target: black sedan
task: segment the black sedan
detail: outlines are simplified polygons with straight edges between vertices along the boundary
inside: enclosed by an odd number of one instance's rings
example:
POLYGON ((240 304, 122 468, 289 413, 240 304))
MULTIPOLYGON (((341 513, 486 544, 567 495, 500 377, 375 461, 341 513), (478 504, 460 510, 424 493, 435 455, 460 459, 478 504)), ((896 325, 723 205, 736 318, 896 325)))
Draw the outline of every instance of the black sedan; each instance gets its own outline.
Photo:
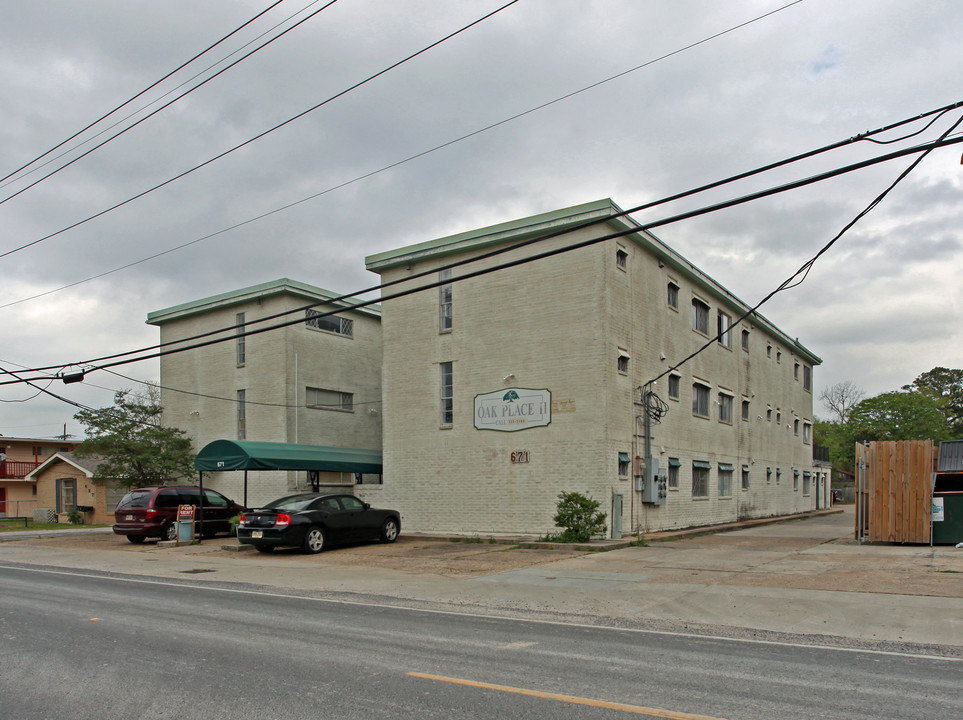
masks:
POLYGON ((237 536, 240 544, 251 544, 260 552, 270 552, 277 547, 300 547, 310 553, 319 553, 330 543, 352 542, 378 539, 387 543, 395 542, 400 532, 400 514, 394 510, 376 509, 353 495, 335 494, 303 493, 280 498, 259 509, 247 511, 241 515, 237 528, 237 536))

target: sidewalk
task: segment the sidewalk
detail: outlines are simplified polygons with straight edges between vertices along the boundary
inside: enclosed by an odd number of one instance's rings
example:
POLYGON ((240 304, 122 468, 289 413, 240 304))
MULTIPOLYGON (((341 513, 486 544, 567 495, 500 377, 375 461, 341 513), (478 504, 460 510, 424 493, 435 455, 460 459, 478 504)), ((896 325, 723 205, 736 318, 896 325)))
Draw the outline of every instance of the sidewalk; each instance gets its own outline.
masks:
POLYGON ((307 594, 492 614, 565 619, 569 621, 776 638, 782 633, 809 636, 813 642, 859 640, 886 643, 889 650, 910 644, 951 646, 940 651, 963 656, 963 551, 950 546, 858 545, 852 538, 852 506, 838 512, 799 520, 762 524, 694 536, 650 541, 648 546, 589 552, 568 547, 535 550, 514 546, 403 535, 395 545, 370 544, 332 549, 316 556, 284 551, 268 555, 240 551, 234 538, 217 538, 198 545, 167 548, 148 543, 137 547, 109 533, 0 542, 0 562, 95 570, 204 583, 240 583, 307 594))

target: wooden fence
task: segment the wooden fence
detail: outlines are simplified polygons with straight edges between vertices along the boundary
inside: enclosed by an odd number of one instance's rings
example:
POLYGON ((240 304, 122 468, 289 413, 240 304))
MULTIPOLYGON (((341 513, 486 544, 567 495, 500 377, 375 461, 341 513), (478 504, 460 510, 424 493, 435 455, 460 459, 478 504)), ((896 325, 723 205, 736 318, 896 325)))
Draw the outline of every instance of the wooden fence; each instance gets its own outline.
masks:
POLYGON ((918 441, 882 441, 856 445, 857 489, 856 538, 874 542, 930 543, 932 475, 935 469, 934 445, 931 440, 918 441))

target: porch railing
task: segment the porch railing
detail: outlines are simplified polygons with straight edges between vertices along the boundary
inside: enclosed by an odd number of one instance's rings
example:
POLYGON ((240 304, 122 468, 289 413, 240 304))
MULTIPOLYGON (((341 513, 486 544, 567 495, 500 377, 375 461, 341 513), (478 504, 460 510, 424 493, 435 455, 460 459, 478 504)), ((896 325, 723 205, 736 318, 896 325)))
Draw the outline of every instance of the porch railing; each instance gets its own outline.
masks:
POLYGON ((0 479, 21 479, 39 466, 40 462, 30 461, 15 461, 7 460, 0 463, 0 479))

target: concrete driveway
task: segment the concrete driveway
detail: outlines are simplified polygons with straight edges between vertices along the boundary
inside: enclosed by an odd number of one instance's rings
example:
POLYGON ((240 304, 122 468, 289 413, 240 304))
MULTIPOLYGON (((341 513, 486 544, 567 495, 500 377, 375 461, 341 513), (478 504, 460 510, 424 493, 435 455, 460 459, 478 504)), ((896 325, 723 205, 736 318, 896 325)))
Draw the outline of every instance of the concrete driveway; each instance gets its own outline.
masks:
POLYGON ((950 546, 860 545, 852 540, 852 507, 837 513, 675 539, 665 538, 645 545, 594 553, 563 546, 548 550, 482 542, 452 542, 448 539, 403 535, 395 545, 370 544, 335 548, 313 557, 289 550, 268 555, 239 551, 233 538, 218 538, 199 545, 169 548, 150 543, 136 547, 109 533, 0 542, 0 561, 143 575, 180 581, 254 584, 298 593, 496 614, 517 614, 574 621, 759 636, 804 635, 816 642, 862 641, 942 646, 941 653, 963 654, 963 551, 950 546))

